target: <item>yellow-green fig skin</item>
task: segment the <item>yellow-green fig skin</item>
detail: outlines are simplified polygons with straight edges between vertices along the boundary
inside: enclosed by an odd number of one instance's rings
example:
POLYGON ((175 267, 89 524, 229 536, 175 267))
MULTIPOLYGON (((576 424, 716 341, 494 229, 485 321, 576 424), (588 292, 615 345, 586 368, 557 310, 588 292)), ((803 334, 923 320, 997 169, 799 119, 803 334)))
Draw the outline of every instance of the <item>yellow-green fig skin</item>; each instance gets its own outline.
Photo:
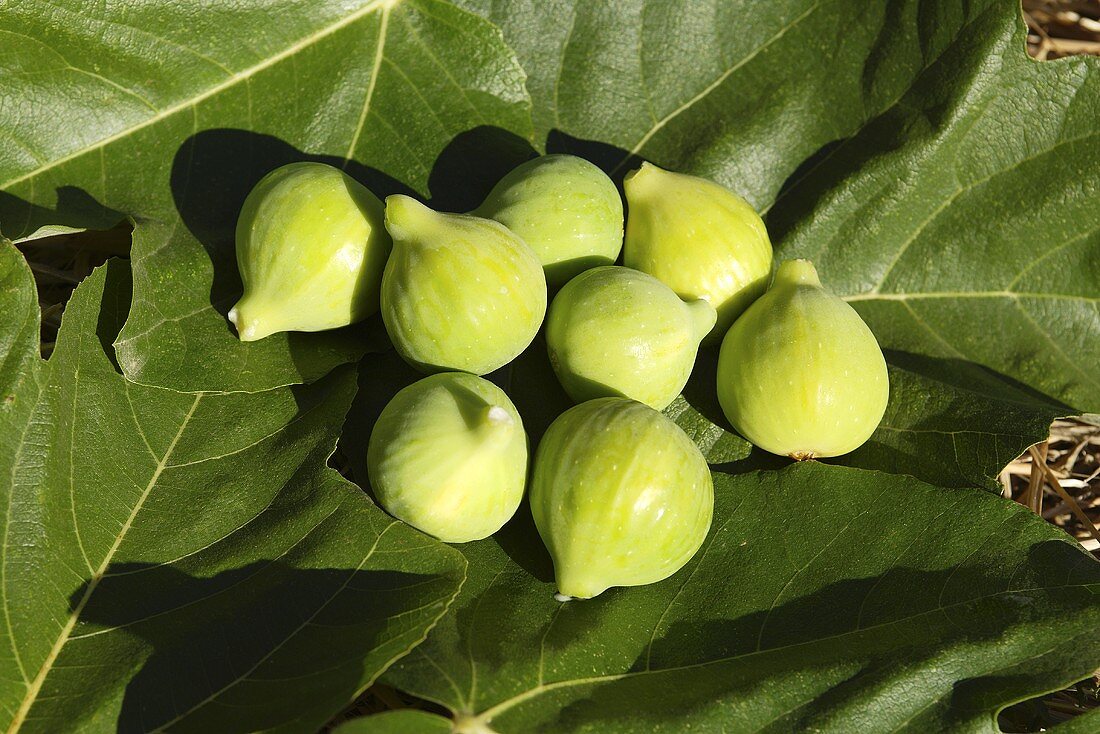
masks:
POLYGON ((542 266, 533 251, 515 234, 496 221, 468 215, 439 213, 405 195, 393 195, 386 199, 385 222, 395 244, 382 278, 382 316, 388 333, 399 354, 414 367, 426 372, 457 370, 483 375, 507 364, 530 344, 540 327, 546 311, 547 295, 542 266))
POLYGON ((628 206, 623 265, 654 275, 685 299, 706 298, 718 312, 717 324, 707 339, 712 343, 719 340, 738 315, 765 291, 773 262, 772 248, 764 223, 752 207, 738 195, 718 184, 698 177, 666 171, 650 163, 645 163, 625 177, 624 186, 628 206))
POLYGON ((823 289, 813 264, 805 260, 790 260, 779 266, 772 287, 736 321, 723 340, 718 361, 717 380, 719 403, 730 422, 748 441, 769 452, 802 460, 846 454, 861 446, 879 425, 888 403, 889 385, 885 360, 873 333, 849 304, 823 289))
POLYGON ((513 516, 523 497, 528 467, 528 441, 520 416, 504 391, 486 380, 463 372, 433 374, 401 390, 386 406, 374 426, 368 446, 367 464, 370 484, 379 502, 390 514, 443 541, 458 543, 482 539, 497 531, 513 516))
POLYGON ((600 265, 610 265, 616 261, 622 248, 624 219, 622 201, 616 186, 602 170, 587 160, 567 154, 554 154, 539 157, 520 165, 498 182, 484 202, 474 213, 500 222, 520 236, 536 253, 544 267, 548 286, 557 288, 585 269, 600 265))
POLYGON ((693 368, 699 345, 715 324, 716 313, 707 301, 700 299, 686 303, 662 282, 651 276, 629 268, 614 266, 602 266, 587 270, 569 281, 555 297, 548 312, 546 337, 551 363, 566 392, 577 402, 608 396, 628 397, 660 410, 668 406, 685 386, 693 368))
POLYGON ((301 162, 282 166, 261 179, 246 198, 236 228, 236 255, 245 293, 228 314, 242 341, 254 341, 280 331, 317 331, 346 326, 378 312, 380 281, 392 243, 383 223, 383 204, 373 193, 338 169, 321 163, 301 162))
POLYGON ((640 403, 624 398, 599 398, 570 408, 554 421, 543 436, 537 450, 529 496, 535 524, 552 557, 559 593, 566 597, 591 598, 614 586, 644 585, 665 579, 683 567, 702 545, 710 526, 713 512, 713 481, 704 457, 686 434, 667 417, 640 403))

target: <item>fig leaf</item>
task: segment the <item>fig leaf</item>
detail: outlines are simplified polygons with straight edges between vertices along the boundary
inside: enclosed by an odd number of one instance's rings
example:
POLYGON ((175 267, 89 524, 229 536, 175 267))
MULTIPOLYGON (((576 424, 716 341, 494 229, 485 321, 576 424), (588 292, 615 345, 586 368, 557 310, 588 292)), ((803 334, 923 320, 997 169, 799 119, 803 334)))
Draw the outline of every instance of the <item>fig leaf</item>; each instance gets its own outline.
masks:
POLYGON ((455 552, 383 514, 356 487, 325 466, 354 391, 354 373, 348 366, 311 385, 257 393, 184 393, 132 384, 118 373, 108 351, 131 299, 129 273, 120 261, 103 266, 80 286, 68 307, 57 344, 48 363, 37 357, 37 306, 30 270, 12 245, 0 243, 0 303, 19 318, 0 322, 0 364, 17 366, 0 387, 0 492, 3 505, 3 625, 0 629, 0 727, 8 731, 147 731, 163 727, 205 731, 277 729, 312 732, 355 698, 387 665, 417 644, 446 609, 464 578, 464 560, 455 552))
POLYGON ((732 476, 715 473, 716 508, 712 531, 694 560, 669 579, 646 587, 612 589, 587 602, 557 602, 550 559, 526 542, 530 520, 520 517, 492 539, 462 546, 471 574, 452 610, 422 644, 385 674, 384 681, 453 710, 457 721, 481 723, 481 732, 677 732, 686 730, 789 731, 997 731, 995 713, 1005 705, 1091 674, 1100 651, 1095 629, 1100 622, 1100 565, 1063 533, 1020 506, 981 492, 937 488, 910 478, 807 461, 783 469, 732 476))
POLYGON ((0 150, 0 234, 15 241, 49 224, 105 228, 124 216, 133 217, 134 300, 116 346, 119 363, 131 381, 183 391, 255 391, 309 381, 388 343, 379 320, 331 332, 280 334, 249 345, 237 342, 226 314, 242 293, 234 253, 234 226, 247 193, 266 173, 286 163, 317 160, 340 168, 381 197, 397 192, 428 194, 461 188, 480 201, 494 181, 479 186, 468 169, 496 155, 522 160, 530 154, 530 115, 523 71, 491 23, 440 0, 360 0, 314 3, 260 0, 194 12, 186 2, 138 8, 108 6, 91 13, 79 3, 26 2, 5 10, 0 39, 13 55, 0 69, 0 131, 0 150))

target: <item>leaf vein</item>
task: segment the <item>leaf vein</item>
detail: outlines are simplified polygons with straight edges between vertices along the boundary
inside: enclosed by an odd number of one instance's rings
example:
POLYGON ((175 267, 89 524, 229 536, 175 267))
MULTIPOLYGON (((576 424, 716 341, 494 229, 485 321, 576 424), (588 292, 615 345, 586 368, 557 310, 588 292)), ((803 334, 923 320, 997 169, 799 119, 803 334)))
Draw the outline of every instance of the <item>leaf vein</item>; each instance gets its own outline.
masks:
POLYGON ((185 431, 202 397, 201 393, 195 399, 161 461, 154 470, 144 491, 139 498, 111 547, 105 555, 99 567, 89 580, 82 596, 70 614, 22 701, 8 729, 9 734, 18 731, 26 719, 53 665, 70 636, 79 617, 99 583, 137 515, 157 482, 165 464, 185 431))
POLYGON ((77 158, 93 150, 110 144, 212 97, 257 74, 338 31, 383 6, 392 6, 402 0, 373 0, 340 20, 300 39, 282 51, 229 77, 198 94, 163 109, 157 114, 47 163, 10 179, 0 184, 0 189, 6 189, 34 178, 40 174, 77 158))
POLYGON ((677 108, 662 118, 645 133, 613 170, 614 174, 642 149, 653 137, 671 121, 688 110, 720 86, 735 72, 748 63, 808 17, 820 7, 821 1, 817 1, 759 46, 743 57, 727 69, 701 91, 677 108))

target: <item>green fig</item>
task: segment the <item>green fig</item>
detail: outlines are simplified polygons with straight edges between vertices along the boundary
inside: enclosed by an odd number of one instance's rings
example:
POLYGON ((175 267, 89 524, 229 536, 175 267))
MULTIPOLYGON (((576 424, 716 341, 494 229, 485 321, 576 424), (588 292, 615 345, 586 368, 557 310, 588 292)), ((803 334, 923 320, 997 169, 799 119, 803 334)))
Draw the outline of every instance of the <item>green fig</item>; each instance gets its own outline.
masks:
POLYGON ((707 464, 699 449, 675 423, 650 407, 625 398, 599 398, 570 408, 553 422, 542 438, 536 454, 530 497, 535 524, 553 559, 560 597, 592 598, 610 587, 650 584, 668 577, 685 565, 700 547, 709 531, 713 510, 713 484, 707 464))
POLYGON ((715 324, 716 313, 707 301, 700 299, 686 304, 666 285, 652 276, 625 267, 603 266, 585 271, 568 282, 554 299, 548 312, 546 336, 551 363, 566 392, 577 402, 605 396, 627 397, 661 410, 672 402, 688 381, 700 343, 715 324))
POLYGON ((242 341, 253 341, 280 331, 317 331, 345 326, 372 315, 379 309, 379 286, 391 243, 383 224, 383 203, 370 191, 338 169, 321 163, 302 162, 285 165, 262 177, 246 198, 236 226, 236 255, 245 293, 228 314, 242 341))
POLYGON ((731 424, 749 441, 768 452, 801 460, 842 455, 862 445, 876 429, 886 409, 890 389, 884 356, 873 334, 855 310, 843 300, 823 289, 814 266, 808 260, 792 260, 782 263, 768 292, 754 303, 732 326, 721 345, 717 374, 718 401, 731 424))
POLYGON ((522 499, 527 474, 528 442, 519 414, 505 393, 497 386, 471 374, 453 372, 428 376, 401 390, 385 407, 372 430, 367 451, 368 477, 379 503, 392 515, 445 542, 466 542, 486 538, 510 520, 522 499))
POLYGON ((545 316, 547 296, 542 266, 533 251, 515 234, 496 221, 468 215, 439 213, 405 195, 393 195, 386 199, 385 224, 394 241, 393 251, 383 274, 381 300, 383 321, 393 344, 405 360, 422 371, 458 370, 484 375, 508 363, 530 345, 545 316))
POLYGON ((718 312, 717 324, 707 341, 712 342, 720 338, 741 312, 765 291, 772 266, 772 247, 763 221, 746 201, 731 191, 711 181, 688 175, 670 172, 644 162, 641 167, 625 176, 624 187, 629 209, 624 248, 624 265, 658 277, 684 299, 706 298, 718 312))
POLYGON ((551 287, 558 287, 583 270, 598 265, 610 265, 618 258, 623 239, 623 205, 617 188, 607 175, 591 162, 571 155, 557 154, 539 157, 518 166, 498 183, 475 213, 500 222, 516 233, 534 250, 544 267, 547 281, 551 287))

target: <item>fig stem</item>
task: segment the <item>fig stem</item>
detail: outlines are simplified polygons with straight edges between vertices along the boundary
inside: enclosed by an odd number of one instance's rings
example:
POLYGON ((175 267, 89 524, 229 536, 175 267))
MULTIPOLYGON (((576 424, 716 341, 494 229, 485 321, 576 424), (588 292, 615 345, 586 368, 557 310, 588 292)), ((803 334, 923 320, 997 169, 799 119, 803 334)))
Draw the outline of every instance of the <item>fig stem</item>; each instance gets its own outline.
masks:
POLYGON ((773 286, 782 284, 791 285, 808 285, 821 287, 821 282, 815 267, 810 260, 803 259, 785 260, 778 268, 773 286))
POLYGON ((630 188, 633 194, 640 193, 641 189, 647 186, 646 182, 658 177, 654 175, 664 172, 660 168, 648 162, 642 162, 640 167, 626 174, 623 181, 624 188, 630 188))
POLYGON ((507 410, 500 406, 492 405, 483 409, 477 431, 484 439, 493 442, 505 442, 512 434, 515 422, 507 410))
POLYGON ((485 419, 488 424, 493 427, 497 427, 510 426, 513 421, 507 410, 499 406, 489 406, 485 414, 485 419))
POLYGON ((717 312, 706 297, 686 303, 691 314, 697 338, 701 340, 711 332, 717 321, 717 312))
POLYGON ((391 237, 395 247, 414 239, 419 232, 427 225, 435 220, 438 214, 429 207, 412 197, 401 194, 392 194, 385 199, 385 207, 384 218, 385 226, 391 237))

